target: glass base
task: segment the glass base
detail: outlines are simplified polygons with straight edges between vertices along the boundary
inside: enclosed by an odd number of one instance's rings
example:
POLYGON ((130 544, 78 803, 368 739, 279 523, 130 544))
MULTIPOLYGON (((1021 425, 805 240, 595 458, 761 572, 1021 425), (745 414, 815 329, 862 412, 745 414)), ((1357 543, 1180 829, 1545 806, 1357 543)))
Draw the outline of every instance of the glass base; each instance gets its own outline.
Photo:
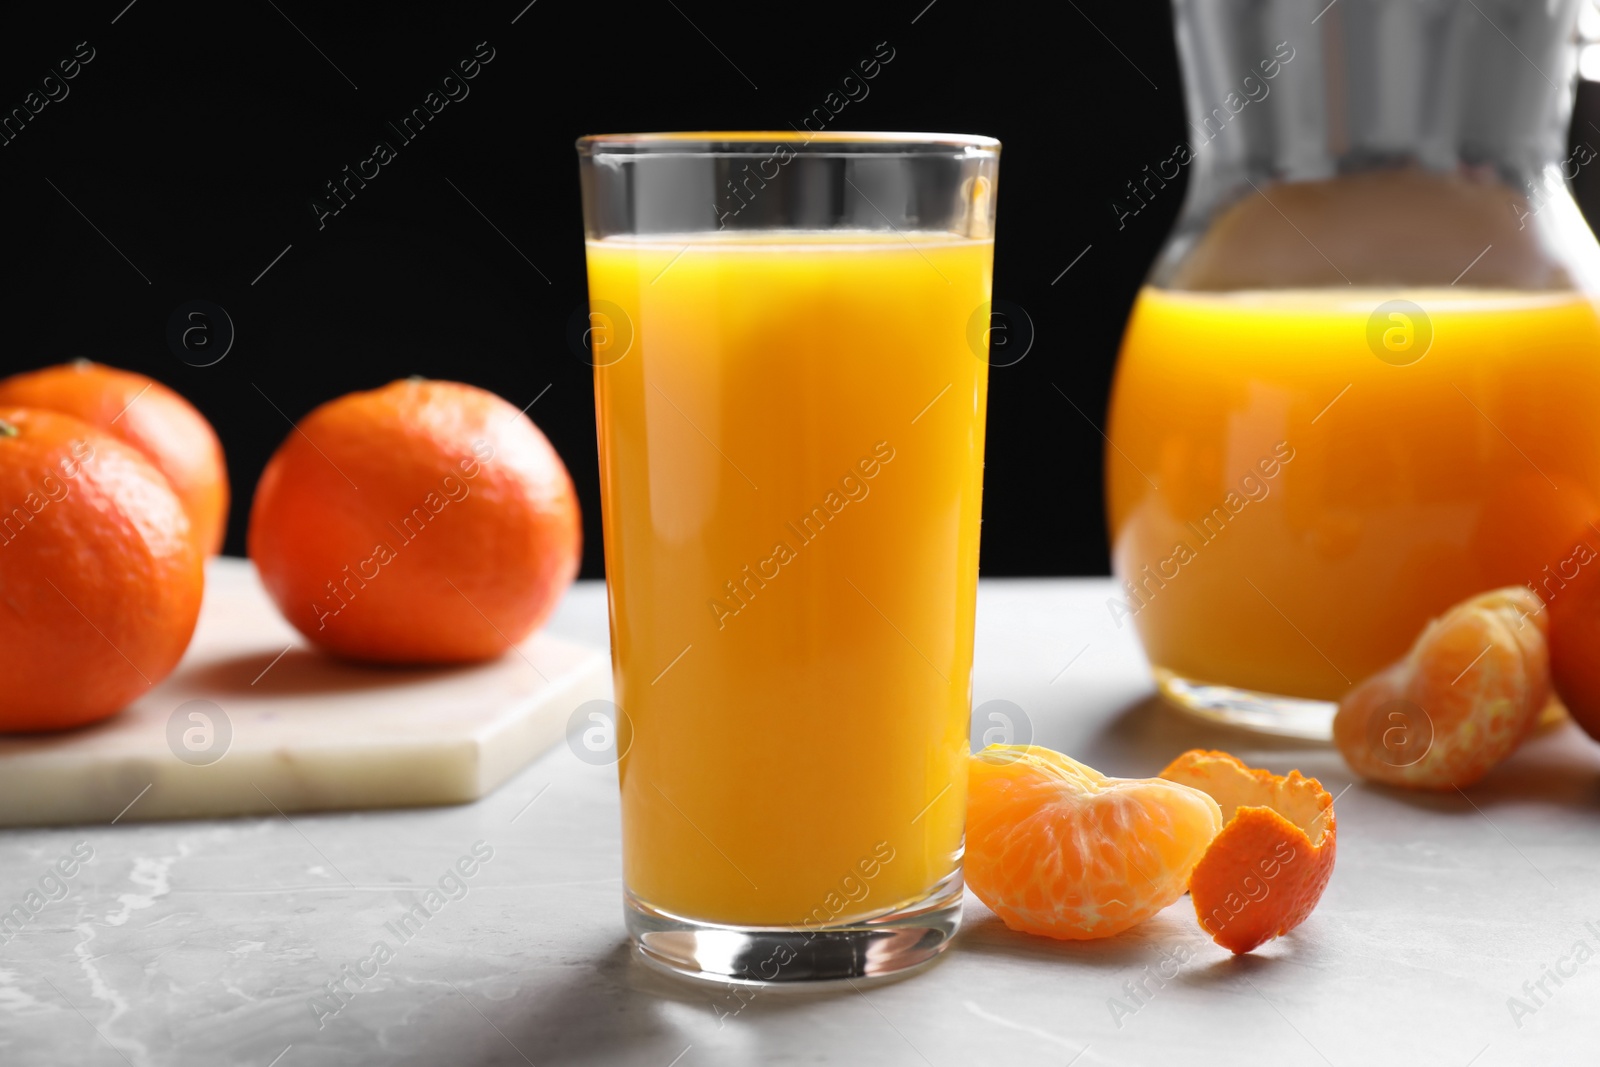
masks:
POLYGON ((725 926, 687 919, 656 910, 628 893, 625 897, 626 925, 640 958, 655 969, 680 977, 725 985, 821 990, 833 985, 906 976, 931 964, 950 944, 961 922, 963 884, 959 870, 943 880, 924 900, 887 914, 845 924, 810 928, 725 926))
POLYGON ((1259 733, 1327 742, 1332 740, 1332 720, 1338 706, 1335 702, 1283 696, 1196 681, 1157 666, 1153 670, 1160 692, 1177 707, 1204 720, 1259 733))

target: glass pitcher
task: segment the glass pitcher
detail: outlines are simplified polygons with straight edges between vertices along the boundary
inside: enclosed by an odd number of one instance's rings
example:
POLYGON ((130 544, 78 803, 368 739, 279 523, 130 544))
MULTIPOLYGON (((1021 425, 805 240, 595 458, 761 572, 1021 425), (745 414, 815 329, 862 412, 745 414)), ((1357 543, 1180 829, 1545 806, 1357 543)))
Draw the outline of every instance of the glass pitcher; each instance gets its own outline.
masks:
POLYGON ((1600 131, 1581 130, 1571 153, 1566 138, 1574 93, 1576 0, 1175 0, 1177 35, 1185 77, 1189 139, 1143 179, 1150 194, 1188 167, 1187 201, 1127 323, 1113 392, 1106 463, 1113 567, 1122 589, 1107 607, 1118 626, 1136 626, 1164 694, 1193 712, 1272 732, 1326 738, 1333 704, 1351 686, 1401 656, 1430 618, 1469 594, 1524 583, 1550 602, 1598 552, 1600 511, 1600 252, 1565 184, 1595 157, 1600 131))

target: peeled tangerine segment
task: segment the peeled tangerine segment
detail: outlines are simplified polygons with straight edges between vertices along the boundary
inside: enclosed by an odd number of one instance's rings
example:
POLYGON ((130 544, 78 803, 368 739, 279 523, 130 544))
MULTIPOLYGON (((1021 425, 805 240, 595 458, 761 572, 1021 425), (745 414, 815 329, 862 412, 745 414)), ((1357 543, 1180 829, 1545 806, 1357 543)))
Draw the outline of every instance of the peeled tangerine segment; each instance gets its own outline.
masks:
POLYGON ((1548 616, 1539 597, 1524 587, 1511 587, 1471 597, 1429 624, 1403 659, 1357 686, 1342 701, 1334 721, 1334 740, 1350 767, 1365 778, 1415 788, 1448 789, 1473 784, 1513 751, 1534 728, 1550 696, 1548 616))
POLYGON ((1336 830, 1332 799, 1317 779, 1302 776, 1297 770, 1284 777, 1249 767, 1226 752, 1192 750, 1175 759, 1162 773, 1163 778, 1204 791, 1220 805, 1225 824, 1191 875, 1189 887, 1200 925, 1218 944, 1240 955, 1300 925, 1317 905, 1334 869, 1336 830))
POLYGON ((1156 914, 1182 896, 1195 867, 1223 824, 1219 803, 1199 790, 1161 779, 1121 779, 1108 777, 1058 752, 1039 747, 993 745, 972 756, 969 766, 969 798, 965 871, 966 885, 1013 930, 1061 939, 1091 939, 1115 935, 1156 914))

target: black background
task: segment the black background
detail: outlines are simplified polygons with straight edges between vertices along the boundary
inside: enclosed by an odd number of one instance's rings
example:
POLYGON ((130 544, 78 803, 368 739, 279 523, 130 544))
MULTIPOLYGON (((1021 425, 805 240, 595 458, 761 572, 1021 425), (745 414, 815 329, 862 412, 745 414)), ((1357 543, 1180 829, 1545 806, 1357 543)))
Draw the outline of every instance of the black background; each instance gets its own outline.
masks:
MULTIPOLYGON (((1143 166, 1167 157, 1185 132, 1169 9, 1162 0, 1090 4, 948 0, 836 5, 667 0, 409 5, 319 5, 296 0, 247 0, 228 4, 111 0, 8 15, 0 46, 0 114, 15 107, 85 41, 95 56, 0 154, 5 210, 0 285, 0 374, 84 356, 153 375, 187 395, 216 425, 226 447, 235 498, 226 550, 241 555, 248 504, 259 472, 294 420, 329 398, 413 374, 473 382, 529 409, 570 466, 585 508, 585 577, 602 573, 591 370, 568 346, 568 321, 585 303, 582 233, 573 139, 585 133, 687 129, 788 129, 821 103, 855 65, 887 41, 895 56, 833 128, 978 132, 1003 140, 995 296, 1025 308, 1037 333, 1025 360, 992 370, 982 564, 987 575, 1105 573, 1108 555, 1101 500, 1102 422, 1122 321, 1180 205, 1181 181, 1120 227, 1110 203, 1143 166), (209 368, 186 365, 167 346, 168 318, 195 298, 226 308, 237 335, 227 357, 209 368), (411 144, 399 144, 383 123, 408 112, 483 41, 495 57, 411 144), (399 155, 320 228, 311 203, 382 136, 399 155)), ((1586 130, 1587 91, 1574 129, 1586 130)))

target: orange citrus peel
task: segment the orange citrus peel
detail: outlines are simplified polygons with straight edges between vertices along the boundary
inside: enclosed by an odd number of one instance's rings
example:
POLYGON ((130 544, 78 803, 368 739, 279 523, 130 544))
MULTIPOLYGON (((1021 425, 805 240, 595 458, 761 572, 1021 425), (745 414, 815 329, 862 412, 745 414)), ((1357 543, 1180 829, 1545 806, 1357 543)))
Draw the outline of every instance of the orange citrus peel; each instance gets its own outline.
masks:
POLYGON ((1220 805, 1204 792, 1164 779, 1121 779, 1108 777, 1062 754, 1041 747, 992 745, 971 757, 965 866, 966 885, 1013 930, 1070 941, 1113 936, 1154 915, 1181 897, 1193 871, 1223 823, 1220 805))
POLYGON ((1292 770, 1286 777, 1249 767, 1228 753, 1195 749, 1178 756, 1162 773, 1161 778, 1203 791, 1220 805, 1224 824, 1190 877, 1189 888, 1200 925, 1218 944, 1237 954, 1246 953, 1300 925, 1317 905, 1332 873, 1336 851, 1336 829, 1332 798, 1318 781, 1292 770))

